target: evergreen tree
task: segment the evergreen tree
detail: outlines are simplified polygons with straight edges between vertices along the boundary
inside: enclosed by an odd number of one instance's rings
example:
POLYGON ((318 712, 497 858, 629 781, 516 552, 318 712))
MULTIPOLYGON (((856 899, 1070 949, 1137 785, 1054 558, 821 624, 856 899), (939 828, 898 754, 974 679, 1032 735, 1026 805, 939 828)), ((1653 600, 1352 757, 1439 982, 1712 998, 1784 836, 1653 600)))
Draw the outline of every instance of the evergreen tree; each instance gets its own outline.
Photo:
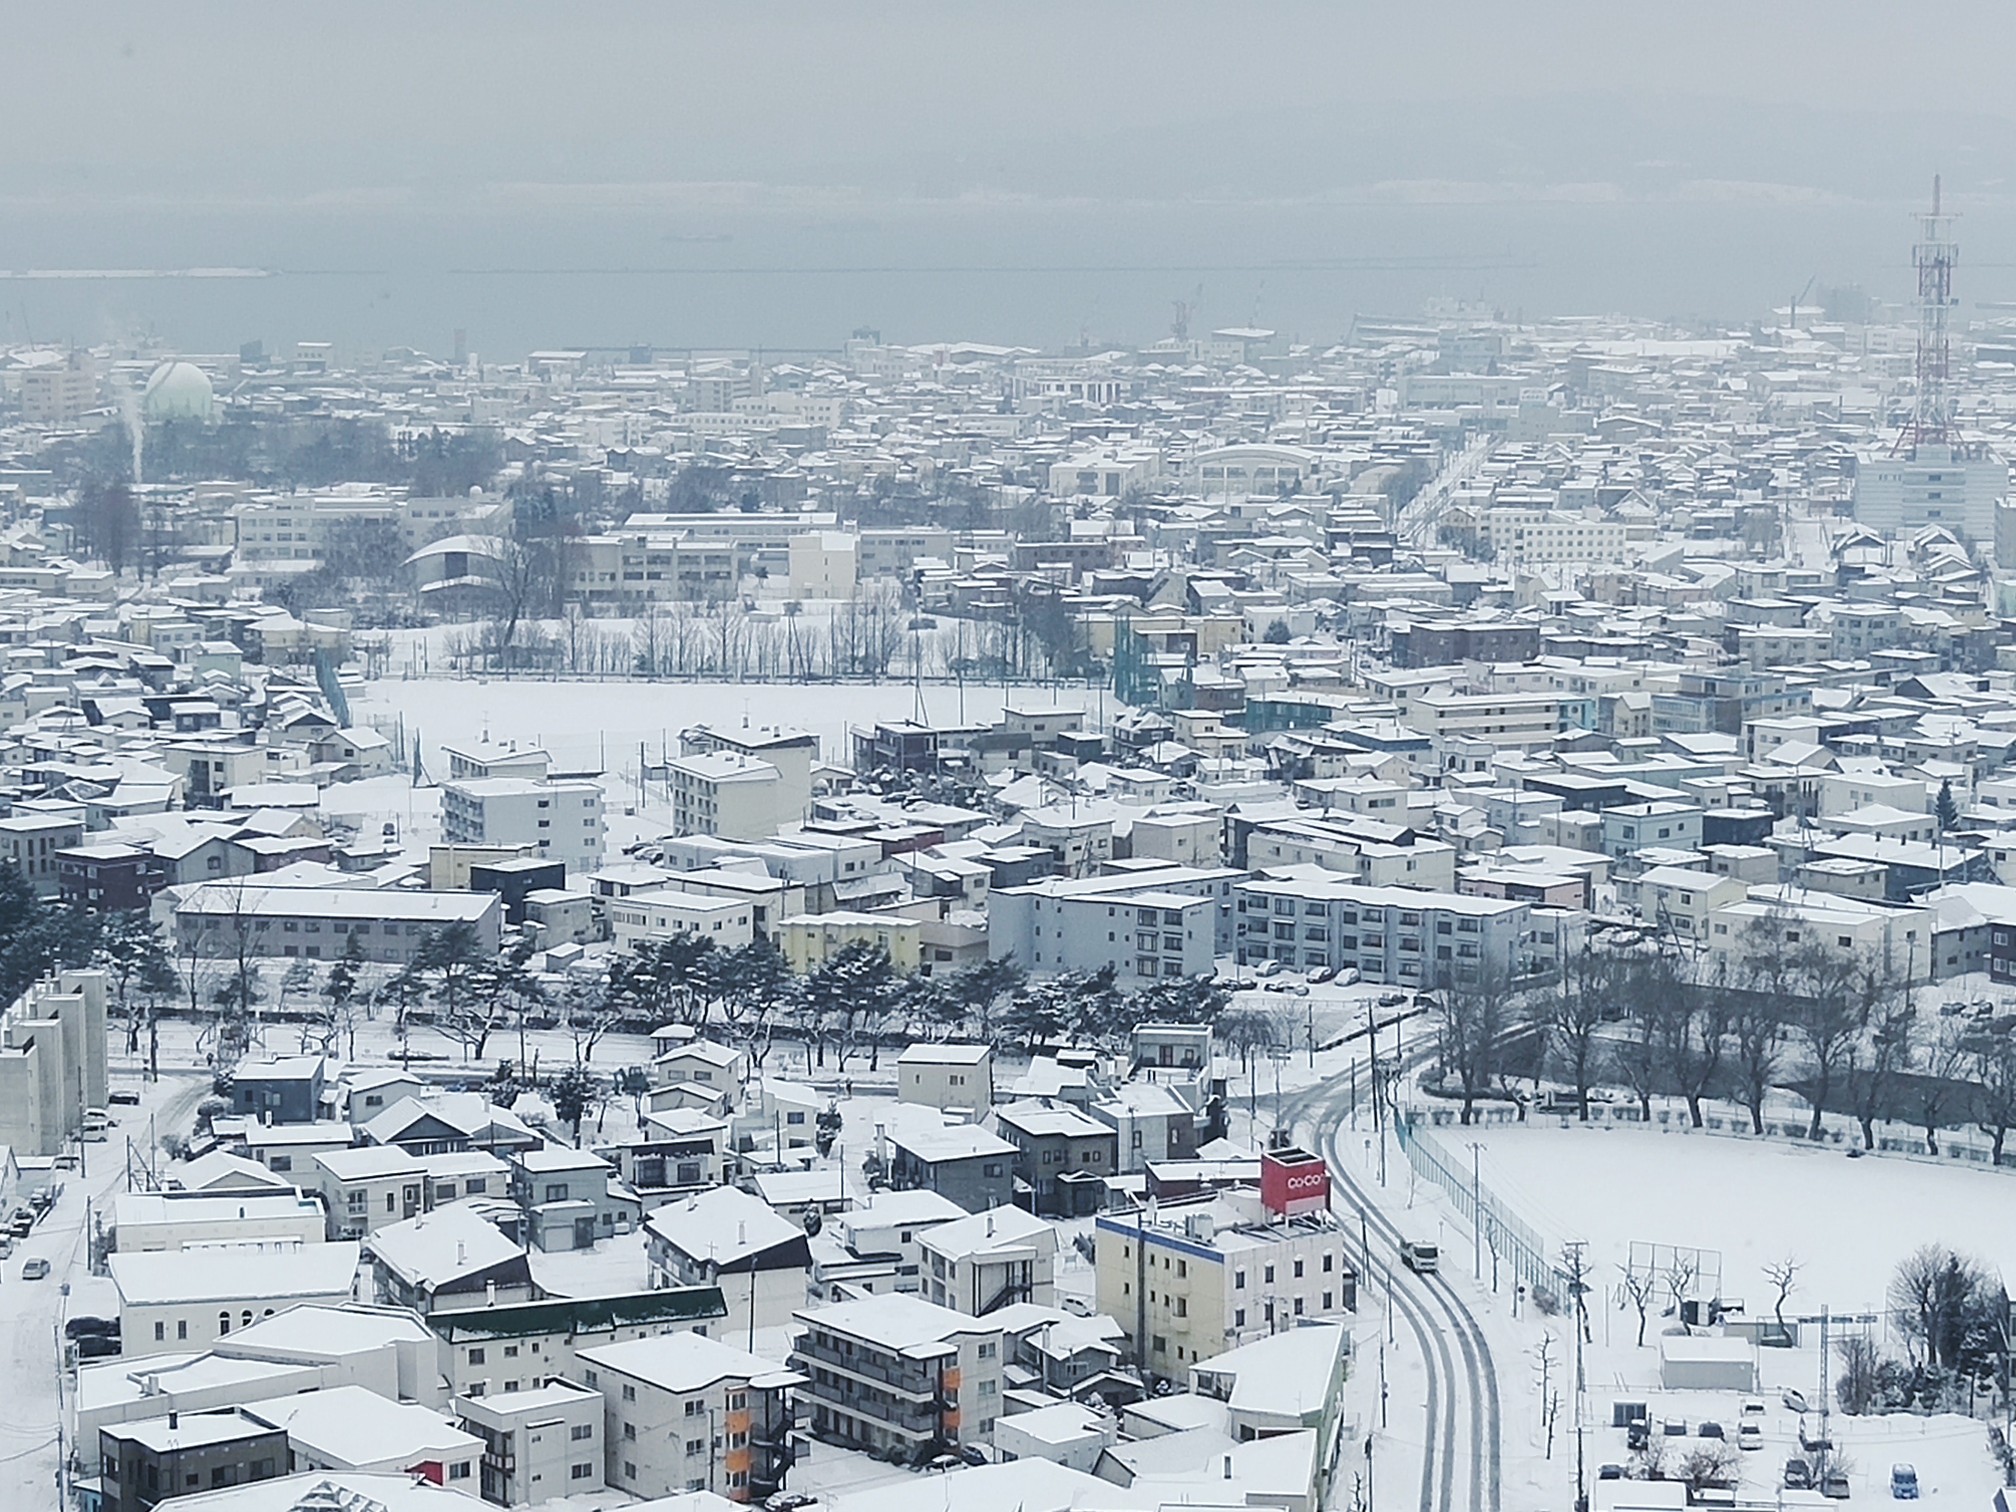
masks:
POLYGON ((1959 813, 1950 780, 1943 780, 1935 801, 1935 817, 1939 831, 1943 834, 1952 830, 1959 822, 1959 813))

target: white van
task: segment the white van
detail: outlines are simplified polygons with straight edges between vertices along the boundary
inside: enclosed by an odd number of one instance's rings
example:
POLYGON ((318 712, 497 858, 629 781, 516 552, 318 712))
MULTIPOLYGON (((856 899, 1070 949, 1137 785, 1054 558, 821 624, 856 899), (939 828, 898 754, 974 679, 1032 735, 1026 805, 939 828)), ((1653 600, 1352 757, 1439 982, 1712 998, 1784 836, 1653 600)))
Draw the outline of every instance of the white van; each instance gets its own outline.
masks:
POLYGON ((1403 1239, 1401 1246, 1402 1263, 1418 1274, 1431 1274, 1437 1272, 1439 1265, 1439 1257, 1437 1245, 1431 1242, 1413 1239, 1403 1239))

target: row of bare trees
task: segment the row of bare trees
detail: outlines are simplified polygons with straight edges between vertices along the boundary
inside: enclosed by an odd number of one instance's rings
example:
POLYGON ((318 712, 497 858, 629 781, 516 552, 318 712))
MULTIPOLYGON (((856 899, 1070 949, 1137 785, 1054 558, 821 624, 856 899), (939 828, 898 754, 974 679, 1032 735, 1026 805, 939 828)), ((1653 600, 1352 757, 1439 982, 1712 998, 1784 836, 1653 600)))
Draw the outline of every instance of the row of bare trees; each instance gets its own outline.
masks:
POLYGON ((1514 1051, 1522 1040, 1540 1051, 1529 1067, 1566 1083, 1583 1120, 1599 1088, 1623 1089, 1649 1120, 1655 1097, 1678 1096, 1695 1128, 1705 1121, 1704 1103, 1722 1098, 1742 1105, 1754 1133, 1764 1133, 1767 1103, 1775 1088, 1793 1091, 1808 1104, 1808 1137, 1821 1139, 1828 1111, 1853 1117, 1865 1147, 1875 1148, 1878 1121, 1907 1121, 1920 1129, 1928 1152, 1937 1154, 1941 1131, 1972 1124, 1989 1138, 1997 1164, 2016 1121, 2016 1012, 1931 1002, 1931 990, 1907 977, 1908 963, 1842 946, 1785 909, 1774 909, 1752 920, 1732 951, 1710 957, 1672 949, 1582 950, 1542 985, 1522 987, 1500 973, 1445 987, 1440 994, 1443 1081, 1462 1101, 1464 1122, 1472 1121, 1477 1100, 1504 1092, 1514 1051))

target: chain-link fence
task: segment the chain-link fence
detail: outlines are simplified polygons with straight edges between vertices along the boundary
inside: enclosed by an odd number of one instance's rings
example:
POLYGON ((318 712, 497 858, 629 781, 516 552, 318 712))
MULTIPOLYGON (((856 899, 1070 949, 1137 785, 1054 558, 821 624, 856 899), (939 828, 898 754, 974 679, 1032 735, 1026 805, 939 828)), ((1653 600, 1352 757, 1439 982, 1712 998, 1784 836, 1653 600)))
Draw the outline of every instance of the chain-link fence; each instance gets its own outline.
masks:
POLYGON ((1566 1297, 1566 1286, 1555 1257, 1560 1250, 1522 1218, 1424 1129, 1417 1126, 1411 1117, 1395 1119, 1396 1132, 1409 1164, 1417 1173, 1440 1187, 1464 1222, 1477 1230, 1481 1219, 1481 1242, 1496 1262, 1508 1263, 1515 1277, 1531 1291, 1543 1291, 1558 1301, 1566 1297))

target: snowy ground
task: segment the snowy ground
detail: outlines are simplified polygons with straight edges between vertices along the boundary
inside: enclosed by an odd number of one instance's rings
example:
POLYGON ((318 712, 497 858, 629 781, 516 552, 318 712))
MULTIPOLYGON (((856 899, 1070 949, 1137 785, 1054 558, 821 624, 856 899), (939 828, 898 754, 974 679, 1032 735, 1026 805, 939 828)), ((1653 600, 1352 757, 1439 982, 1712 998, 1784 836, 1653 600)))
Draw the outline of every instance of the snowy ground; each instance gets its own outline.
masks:
MULTIPOLYGON (((1754 1315, 1770 1308, 1760 1265, 1790 1254, 1804 1266, 1787 1314, 1880 1310, 1889 1270, 1908 1249, 1935 1238, 1996 1263, 2016 1238, 2016 1190, 2007 1175, 1881 1156, 1849 1161, 1842 1152, 1692 1134, 1527 1126, 1440 1133, 1445 1156, 1463 1159, 1471 1138, 1480 1142, 1482 1180, 1552 1240, 1573 1235, 1589 1241, 1596 1294, 1591 1299, 1586 1450, 1589 1467, 1630 1462, 1621 1431, 1608 1427, 1612 1400, 1647 1401, 1653 1418, 1684 1417, 1691 1432, 1668 1446, 1675 1459, 1701 1444, 1695 1433, 1703 1421, 1719 1422, 1733 1438, 1739 1394, 1668 1392, 1659 1387, 1658 1335, 1674 1322, 1653 1312, 1643 1348, 1636 1343, 1637 1315, 1616 1283, 1633 1239, 1721 1250, 1725 1295, 1743 1298, 1754 1315)), ((1491 1262, 1437 1188, 1420 1180, 1389 1139, 1383 1205, 1406 1229, 1442 1240, 1444 1275, 1484 1325, 1498 1366, 1504 1405, 1504 1508, 1527 1512, 1566 1505, 1575 1459, 1571 1329, 1565 1318, 1545 1319, 1528 1304, 1514 1317, 1510 1273, 1493 1280, 1491 1262), (1561 1407, 1550 1457, 1540 1408, 1543 1338, 1561 1407)), ((1857 1499, 1887 1499, 1890 1465, 1905 1461, 1918 1469, 1928 1509, 1986 1506, 2000 1480, 1988 1452, 1985 1421, 1953 1415, 1836 1416, 1831 1424, 1857 1499)), ((1349 1389, 1352 1416, 1376 1424, 1382 1367, 1388 1381, 1390 1426, 1380 1443, 1416 1447, 1424 1377, 1402 1327, 1388 1350, 1383 1298, 1375 1285, 1360 1315, 1358 1370, 1349 1389)), ((1764 1449, 1741 1455, 1742 1494, 1768 1496, 1794 1448, 1798 1419, 1780 1401, 1786 1387, 1817 1400, 1823 1373, 1813 1329, 1797 1349, 1759 1351, 1762 1394, 1768 1405, 1764 1449)), ((1344 1158, 1376 1182, 1378 1143, 1362 1119, 1358 1133, 1337 1142, 1344 1158)))
POLYGON ((1825 1303, 1837 1312, 1881 1308, 1894 1265, 1918 1245, 1935 1240, 1993 1264, 2016 1252, 2016 1182, 2009 1174, 1884 1156, 1850 1160, 1841 1150, 1684 1132, 1527 1127, 1464 1132, 1483 1143, 1482 1181, 1547 1234, 1588 1239, 1597 1268, 1610 1274, 1634 1240, 1720 1250, 1725 1295, 1747 1299, 1754 1310, 1766 1291, 1760 1268, 1791 1254, 1803 1264, 1798 1302, 1808 1312, 1825 1303))
MULTIPOLYGON (((447 772, 439 748, 442 741, 542 745, 562 770, 598 769, 622 776, 634 788, 639 745, 654 764, 666 750, 677 756, 679 731, 700 722, 730 727, 786 726, 817 734, 825 761, 844 765, 852 759, 848 728, 871 728, 875 721, 914 718, 920 693, 904 680, 879 685, 607 681, 566 681, 419 678, 376 682, 352 704, 356 719, 387 724, 403 719, 409 740, 419 730, 428 767, 438 778, 447 772)), ((992 722, 1007 702, 1053 702, 1097 713, 1096 700, 1074 687, 1054 695, 1045 688, 927 684, 921 690, 923 716, 932 721, 992 722)))

